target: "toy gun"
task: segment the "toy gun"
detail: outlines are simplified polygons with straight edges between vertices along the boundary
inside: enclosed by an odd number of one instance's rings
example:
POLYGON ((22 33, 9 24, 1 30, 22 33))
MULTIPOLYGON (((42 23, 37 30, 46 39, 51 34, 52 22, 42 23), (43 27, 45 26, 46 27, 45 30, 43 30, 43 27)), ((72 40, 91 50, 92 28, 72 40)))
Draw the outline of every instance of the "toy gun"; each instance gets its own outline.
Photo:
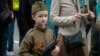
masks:
POLYGON ((44 48, 41 52, 40 54, 39 52, 39 56, 45 56, 49 55, 50 56, 51 55, 51 51, 54 50, 56 43, 56 41, 54 40, 44 48))

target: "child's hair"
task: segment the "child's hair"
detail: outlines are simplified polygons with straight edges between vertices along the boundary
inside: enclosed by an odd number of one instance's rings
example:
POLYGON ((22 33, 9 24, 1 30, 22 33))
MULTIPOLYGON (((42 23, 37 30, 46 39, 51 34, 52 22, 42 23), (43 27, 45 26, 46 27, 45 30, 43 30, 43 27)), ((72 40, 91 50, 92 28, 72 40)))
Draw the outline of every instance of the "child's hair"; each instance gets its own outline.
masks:
POLYGON ((36 12, 40 11, 47 10, 45 3, 42 1, 38 1, 36 2, 32 5, 31 12, 33 16, 36 12))

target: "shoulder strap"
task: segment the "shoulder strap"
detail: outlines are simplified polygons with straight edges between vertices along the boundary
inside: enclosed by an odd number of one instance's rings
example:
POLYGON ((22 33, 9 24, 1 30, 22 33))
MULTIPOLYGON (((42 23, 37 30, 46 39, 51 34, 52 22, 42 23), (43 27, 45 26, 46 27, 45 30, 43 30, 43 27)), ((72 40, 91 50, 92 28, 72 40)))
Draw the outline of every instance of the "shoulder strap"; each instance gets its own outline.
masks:
POLYGON ((81 12, 80 8, 80 4, 79 0, 72 0, 72 1, 75 6, 77 10, 77 12, 81 12))

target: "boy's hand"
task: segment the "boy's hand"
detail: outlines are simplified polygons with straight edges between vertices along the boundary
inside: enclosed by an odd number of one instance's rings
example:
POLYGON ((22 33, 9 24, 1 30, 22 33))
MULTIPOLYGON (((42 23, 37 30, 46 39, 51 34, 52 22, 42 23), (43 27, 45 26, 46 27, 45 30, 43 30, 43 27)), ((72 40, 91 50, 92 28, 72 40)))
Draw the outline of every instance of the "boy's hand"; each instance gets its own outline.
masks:
POLYGON ((57 45, 55 48, 51 53, 52 56, 58 56, 60 49, 57 45))

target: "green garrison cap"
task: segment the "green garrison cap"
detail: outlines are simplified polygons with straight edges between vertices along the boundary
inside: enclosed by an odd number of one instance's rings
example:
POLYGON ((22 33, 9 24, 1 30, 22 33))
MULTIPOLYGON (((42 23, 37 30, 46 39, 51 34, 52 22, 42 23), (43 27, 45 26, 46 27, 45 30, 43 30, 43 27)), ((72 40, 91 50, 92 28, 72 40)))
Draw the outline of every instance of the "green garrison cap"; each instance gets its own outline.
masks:
POLYGON ((36 2, 32 5, 31 12, 33 16, 36 12, 40 11, 47 10, 45 3, 42 1, 38 1, 36 2))

